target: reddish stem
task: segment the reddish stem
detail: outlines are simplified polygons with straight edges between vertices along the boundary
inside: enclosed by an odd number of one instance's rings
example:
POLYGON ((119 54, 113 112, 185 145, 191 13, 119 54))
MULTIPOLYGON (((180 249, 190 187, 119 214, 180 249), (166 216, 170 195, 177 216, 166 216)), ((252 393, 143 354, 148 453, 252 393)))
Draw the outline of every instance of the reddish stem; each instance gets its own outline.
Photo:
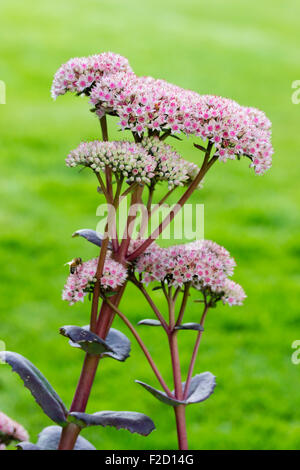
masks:
POLYGON ((209 142, 203 163, 199 172, 199 173, 175 206, 157 228, 156 228, 145 242, 126 258, 128 261, 132 261, 142 254, 151 244, 155 240, 158 238, 166 226, 170 224, 176 215, 186 202, 194 191, 196 189, 208 170, 216 160, 214 156, 209 162, 210 154, 213 144, 209 142))
POLYGON ((134 222, 137 216, 136 210, 132 215, 130 212, 130 208, 136 204, 139 203, 141 194, 143 190, 143 186, 138 186, 134 191, 131 196, 131 204, 129 209, 129 213, 121 244, 118 253, 118 258, 119 262, 124 263, 130 242, 133 229, 134 222))
POLYGON ((126 316, 107 299, 104 299, 107 303, 115 312, 122 320, 130 330, 136 339, 143 352, 149 363, 153 371, 162 387, 168 396, 174 398, 171 392, 167 386, 164 380, 150 354, 147 348, 138 333, 133 326, 126 316))
MULTIPOLYGON (((181 375, 181 371, 178 347, 177 336, 178 331, 174 329, 175 325, 175 306, 174 302, 172 298, 172 291, 173 290, 169 289, 168 298, 170 325, 169 324, 171 331, 168 335, 171 357, 173 374, 175 393, 175 399, 182 401, 183 399, 183 392, 181 375)), ((174 406, 175 417, 177 430, 178 444, 180 450, 187 450, 188 448, 186 425, 185 414, 185 404, 174 406)))
POLYGON ((183 297, 179 313, 176 323, 176 326, 178 326, 181 324, 185 310, 189 294, 190 284, 191 283, 186 283, 188 284, 185 284, 183 297))
MULTIPOLYGON (((203 331, 199 331, 196 340, 189 368, 186 382, 184 392, 184 399, 186 399, 188 394, 190 384, 192 377, 193 372, 195 363, 197 356, 203 331)), ((202 326, 204 325, 205 319, 209 308, 209 304, 206 303, 205 306, 201 319, 200 324, 202 326)))
POLYGON ((169 327, 158 308, 157 308, 155 304, 146 290, 143 285, 136 280, 133 280, 133 282, 138 288, 142 293, 152 309, 155 314, 165 330, 168 332, 169 328, 169 327))
POLYGON ((174 408, 176 423, 178 442, 178 446, 180 450, 188 450, 188 443, 187 439, 186 422, 185 409, 185 405, 180 405, 174 407, 174 408))

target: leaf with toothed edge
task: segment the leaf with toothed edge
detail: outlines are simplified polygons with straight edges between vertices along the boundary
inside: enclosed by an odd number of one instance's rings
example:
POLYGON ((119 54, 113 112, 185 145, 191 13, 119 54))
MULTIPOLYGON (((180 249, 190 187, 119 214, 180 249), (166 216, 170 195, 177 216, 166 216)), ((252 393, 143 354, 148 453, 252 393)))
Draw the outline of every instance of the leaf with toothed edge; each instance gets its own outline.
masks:
POLYGON ((69 344, 73 347, 79 348, 84 350, 82 342, 78 341, 78 337, 89 338, 89 341, 93 341, 89 345, 94 344, 94 352, 98 346, 105 344, 107 349, 97 353, 103 358, 108 357, 115 359, 122 362, 126 360, 130 355, 131 343, 127 336, 118 330, 113 328, 110 329, 105 341, 101 339, 97 334, 89 332, 90 326, 88 325, 85 326, 81 327, 70 326, 61 328, 60 330, 65 329, 63 330, 67 333, 65 334, 61 332, 65 336, 69 337, 69 344), (76 336, 72 333, 75 331, 76 332, 76 336), (68 329, 66 332, 66 327, 68 329))
POLYGON ((65 423, 66 421, 67 410, 61 399, 44 376, 31 362, 21 355, 17 353, 6 351, 0 351, 0 359, 11 366, 12 370, 18 374, 22 380, 26 388, 28 388, 35 399, 46 415, 55 422, 59 424, 65 423))
MULTIPOLYGON (((57 450, 59 445, 62 429, 60 426, 50 426, 43 429, 39 435, 37 444, 33 444, 29 442, 22 442, 18 443, 17 448, 20 450, 57 450)), ((73 450, 96 450, 96 448, 87 440, 81 436, 78 436, 76 443, 73 450)))
POLYGON ((203 326, 198 323, 187 323, 183 324, 176 326, 175 327, 176 330, 189 330, 204 331, 204 330, 203 326))
MULTIPOLYGON (((91 229, 82 229, 75 231, 72 235, 73 238, 79 236, 83 237, 84 238, 90 242, 100 247, 102 246, 103 240, 103 235, 91 229)), ((112 245, 110 241, 108 244, 108 248, 111 249, 112 245)))
MULTIPOLYGON (((190 384, 188 395, 186 400, 177 400, 177 399, 168 397, 165 392, 160 391, 149 385, 140 381, 136 380, 135 382, 141 385, 154 396, 159 400, 168 405, 173 406, 177 406, 181 404, 187 405, 201 402, 207 399, 213 392, 216 385, 215 376, 209 372, 204 372, 193 377, 190 384)), ((185 386, 185 382, 181 385, 185 386)))
POLYGON ((162 326, 160 321, 155 319, 144 319, 140 321, 136 324, 138 325, 153 326, 162 326))
POLYGON ((71 412, 68 417, 68 421, 75 423, 82 428, 90 426, 112 426, 118 429, 125 429, 133 433, 137 433, 146 436, 150 434, 155 428, 153 421, 147 416, 141 413, 124 411, 103 411, 98 413, 89 414, 78 412, 71 412))

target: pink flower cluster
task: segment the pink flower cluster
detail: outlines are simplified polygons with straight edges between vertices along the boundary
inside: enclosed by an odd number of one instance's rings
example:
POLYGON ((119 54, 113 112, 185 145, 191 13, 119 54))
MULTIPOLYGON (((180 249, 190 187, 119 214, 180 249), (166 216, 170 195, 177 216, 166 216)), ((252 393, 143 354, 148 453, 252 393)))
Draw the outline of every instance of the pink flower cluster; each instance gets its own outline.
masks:
POLYGON ((222 162, 245 155, 250 158, 256 174, 262 174, 271 167, 273 150, 271 142, 271 124, 263 112, 252 108, 243 107, 234 101, 229 99, 211 95, 200 95, 195 92, 178 87, 162 80, 157 80, 150 77, 138 77, 131 73, 118 73, 106 77, 95 85, 91 91, 90 99, 100 117, 106 112, 118 115, 120 119, 119 123, 122 129, 129 129, 141 136, 147 131, 154 132, 169 132, 173 134, 183 133, 199 137, 204 141, 208 140, 215 146, 215 153, 222 162))
POLYGON ((119 123, 122 129, 128 129, 142 137, 146 131, 153 133, 168 132, 172 134, 182 133, 198 137, 204 141, 208 140, 214 145, 215 153, 222 162, 245 155, 251 159, 251 165, 254 169, 256 174, 262 174, 271 167, 273 150, 271 143, 271 124, 263 112, 253 108, 244 107, 229 99, 211 95, 200 95, 195 92, 181 88, 168 82, 150 77, 139 77, 134 74, 126 58, 113 53, 109 52, 87 57, 71 59, 59 69, 55 75, 51 93, 54 98, 69 91, 89 95, 99 117, 106 113, 117 115, 120 119, 119 123))
POLYGON ((165 282, 170 286, 178 287, 190 282, 193 287, 204 292, 208 289, 215 296, 222 298, 223 302, 232 305, 240 305, 245 297, 245 294, 242 288, 228 279, 233 273, 235 262, 226 249, 215 243, 208 240, 197 241, 183 245, 177 245, 166 248, 161 248, 156 244, 153 243, 146 252, 139 257, 136 262, 136 269, 142 276, 142 281, 147 284, 154 281, 165 282))
POLYGON ((88 57, 76 58, 71 59, 66 63, 61 66, 55 74, 51 89, 51 95, 55 100, 59 95, 63 95, 68 91, 80 94, 82 93, 89 94, 91 87, 103 77, 122 71, 130 73, 132 71, 127 59, 117 54, 110 52, 94 55, 88 57))
MULTIPOLYGON (((199 167, 194 163, 184 160, 171 146, 166 144, 157 137, 144 138, 140 144, 152 155, 153 155, 157 163, 155 171, 155 178, 159 181, 167 181, 169 189, 173 188, 175 186, 182 186, 190 183, 195 178, 199 171, 199 167)), ((200 184, 199 188, 203 186, 200 184)))
POLYGON ((114 113, 120 117, 120 125, 122 129, 129 129, 141 136, 147 130, 159 132, 162 131, 168 131, 173 134, 184 132, 184 117, 199 96, 198 94, 189 90, 185 90, 175 85, 169 83, 163 80, 158 80, 151 77, 139 77, 131 73, 119 73, 109 77, 97 83, 91 92, 90 101, 102 115, 104 110, 106 112, 114 113))
POLYGON ((29 441, 29 436, 26 430, 20 424, 13 420, 2 412, 0 412, 0 450, 4 450, 6 444, 13 440, 20 441, 29 441))
POLYGON ((229 304, 230 306, 235 305, 242 305, 244 300, 246 296, 244 291, 242 287, 241 286, 230 279, 226 279, 224 284, 222 288, 223 295, 222 296, 222 300, 224 304, 229 304))
POLYGON ((129 142, 119 141, 106 142, 98 141, 81 143, 75 150, 71 151, 66 160, 67 166, 72 167, 79 165, 89 166, 96 172, 104 171, 107 164, 111 168, 113 172, 126 178, 127 182, 143 182, 149 184, 154 175, 154 171, 157 165, 155 158, 148 153, 147 150, 140 145, 129 142))
MULTIPOLYGON (((94 258, 81 264, 76 270, 75 274, 70 274, 64 287, 62 299, 69 301, 70 306, 79 301, 83 302, 84 298, 93 288, 96 281, 96 273, 98 262, 98 258, 94 258)), ((100 280, 101 287, 105 290, 112 290, 123 284, 127 277, 127 270, 119 263, 108 257, 107 258, 104 265, 103 273, 100 280)))

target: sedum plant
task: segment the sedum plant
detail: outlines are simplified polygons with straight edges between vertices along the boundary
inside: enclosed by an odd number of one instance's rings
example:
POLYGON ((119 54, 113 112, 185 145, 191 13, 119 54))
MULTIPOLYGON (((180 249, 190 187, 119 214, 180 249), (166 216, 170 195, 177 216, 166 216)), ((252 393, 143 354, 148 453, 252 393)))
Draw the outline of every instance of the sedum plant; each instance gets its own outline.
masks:
POLYGON ((272 165, 271 124, 263 112, 256 109, 242 106, 230 99, 197 93, 151 77, 138 77, 132 70, 126 58, 113 53, 103 53, 95 56, 71 59, 61 66, 55 75, 51 91, 53 99, 68 92, 87 97, 94 115, 100 122, 102 139, 79 144, 66 158, 67 167, 88 167, 93 172, 98 190, 108 209, 105 231, 101 234, 91 229, 78 230, 72 235, 82 237, 96 246, 99 250, 93 259, 83 261, 81 257, 70 261, 70 272, 63 290, 63 299, 72 304, 90 298, 90 313, 87 326, 65 325, 60 328, 60 333, 68 339, 70 346, 81 349, 84 355, 82 370, 71 405, 67 408, 42 373, 26 358, 14 352, 1 352, 0 357, 17 372, 44 412, 55 424, 42 430, 35 445, 26 440, 18 444, 21 449, 48 449, 71 450, 95 449, 93 445, 78 434, 87 426, 112 426, 145 435, 150 434, 154 428, 153 419, 134 411, 99 411, 89 415, 85 412, 99 363, 108 358, 124 362, 129 356, 130 342, 125 334, 111 327, 116 315, 120 317, 141 348, 159 384, 159 389, 138 380, 140 385, 157 399, 174 409, 179 449, 188 449, 185 409, 187 405, 201 403, 212 394, 216 384, 212 372, 202 372, 194 375, 194 367, 208 312, 218 304, 241 305, 246 297, 243 288, 232 280, 235 262, 226 249, 208 239, 162 248, 155 241, 189 199, 193 192, 202 188, 204 177, 218 161, 237 160, 247 156, 256 174, 262 175, 272 165), (119 305, 129 282, 142 294, 152 313, 152 318, 141 319, 138 324, 141 329, 146 326, 155 327, 166 335, 174 385, 169 384, 170 377, 163 377, 136 328, 131 322, 129 304, 121 312, 119 305), (196 336, 188 370, 181 369, 178 335, 194 332, 196 336), (188 138, 200 158, 198 165, 185 160, 166 140, 188 138), (151 233, 150 224, 152 216, 168 199, 172 193, 178 193, 178 202, 151 233), (132 132, 132 140, 109 141, 107 118, 117 115, 119 129, 132 132), (199 302, 201 313, 193 322, 183 322, 190 301, 199 302), (130 200, 125 230, 121 231, 117 222, 122 200, 130 200), (165 304, 162 308, 156 297, 158 289, 163 293, 165 304), (157 188, 164 188, 163 198, 157 198, 157 188), (142 224, 138 224, 138 209, 143 212, 142 224))

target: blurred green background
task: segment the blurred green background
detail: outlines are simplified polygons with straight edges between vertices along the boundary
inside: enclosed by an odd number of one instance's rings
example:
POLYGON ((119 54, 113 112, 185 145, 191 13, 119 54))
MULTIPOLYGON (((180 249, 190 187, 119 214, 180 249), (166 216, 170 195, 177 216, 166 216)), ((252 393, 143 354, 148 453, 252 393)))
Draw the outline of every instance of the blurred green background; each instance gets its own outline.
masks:
MULTIPOLYGON (((291 103, 292 81, 299 79, 299 2, 272 0, 245 2, 231 0, 143 1, 100 0, 34 1, 1 0, 0 77, 7 85, 7 104, 0 106, 1 131, 0 294, 0 339, 6 343, 7 349, 19 352, 31 360, 47 377, 66 403, 70 404, 81 368, 83 354, 70 348, 66 340, 58 334, 59 327, 66 324, 86 325, 89 313, 89 302, 71 307, 61 300, 61 292, 66 276, 65 262, 74 256, 95 257, 98 251, 83 240, 69 237, 77 228, 96 227, 96 207, 100 201, 92 173, 65 168, 64 158, 81 140, 99 137, 99 126, 86 101, 68 95, 52 102, 49 92, 53 74, 60 65, 71 57, 87 55, 111 50, 126 56, 137 74, 159 77, 199 92, 228 96, 243 104, 262 108, 273 122, 274 166, 265 176, 257 177, 248 167, 248 161, 219 163, 206 178, 204 190, 193 195, 193 202, 205 203, 205 235, 228 248, 238 263, 234 279, 243 285, 248 296, 244 307, 219 307, 209 314, 195 372, 210 370, 217 376, 218 385, 211 399, 187 409, 190 449, 300 449, 300 367, 291 363, 292 342, 300 337, 299 286, 300 241, 299 236, 299 126, 300 106, 291 103)), ((173 449, 176 444, 173 411, 159 402, 133 382, 136 378, 157 386, 156 381, 134 341, 131 358, 124 364, 113 361, 103 361, 87 408, 89 412, 108 409, 142 411, 154 418, 157 430, 147 438, 112 429, 93 428, 82 433, 100 449, 173 449)), ((0 409, 27 427, 34 443, 39 431, 50 423, 15 374, 3 364, 0 368, 0 409)), ((141 327, 140 332, 171 386, 171 373, 166 344, 161 331, 141 327)), ((129 288, 121 307, 133 322, 152 315, 140 295, 129 288)), ((187 367, 195 332, 181 332, 182 366, 187 367)), ((197 161, 198 154, 189 141, 175 144, 185 157, 197 161)), ((190 304, 188 319, 199 319, 199 304, 190 304)), ((111 137, 121 138, 114 121, 110 120, 111 137)), ((117 321, 114 325, 126 332, 126 328, 117 321)), ((163 300, 156 294, 162 308, 163 300)))

